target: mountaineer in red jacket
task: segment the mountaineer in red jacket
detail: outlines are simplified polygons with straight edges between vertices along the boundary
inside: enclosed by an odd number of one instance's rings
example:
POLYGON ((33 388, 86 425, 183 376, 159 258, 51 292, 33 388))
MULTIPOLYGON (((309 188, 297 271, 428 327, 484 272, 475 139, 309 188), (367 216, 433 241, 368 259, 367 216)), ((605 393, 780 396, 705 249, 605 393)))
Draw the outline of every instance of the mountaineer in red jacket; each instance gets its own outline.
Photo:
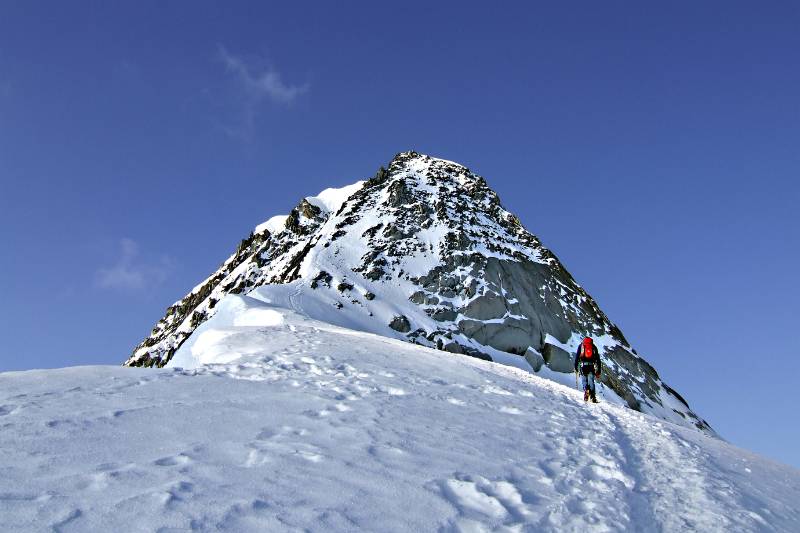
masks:
POLYGON ((595 391, 595 378, 600 378, 601 366, 599 351, 591 338, 586 336, 579 346, 576 352, 574 362, 575 373, 580 372, 584 393, 584 401, 591 399, 592 402, 597 403, 595 391))

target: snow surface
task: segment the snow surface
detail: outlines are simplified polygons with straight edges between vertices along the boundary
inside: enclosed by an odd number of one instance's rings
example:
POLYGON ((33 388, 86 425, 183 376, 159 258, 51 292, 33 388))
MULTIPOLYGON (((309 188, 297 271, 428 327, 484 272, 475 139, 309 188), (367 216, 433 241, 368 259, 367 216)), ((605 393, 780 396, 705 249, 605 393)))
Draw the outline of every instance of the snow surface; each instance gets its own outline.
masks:
POLYGON ((230 295, 215 316, 200 327, 171 362, 185 368, 145 369, 113 367, 82 367, 0 374, 0 524, 2 531, 211 531, 800 531, 800 471, 770 461, 702 433, 607 403, 585 405, 578 391, 515 368, 448 353, 314 320, 256 298, 230 295))
POLYGON ((288 215, 278 215, 272 217, 266 221, 260 224, 254 229, 254 233, 257 234, 261 233, 267 229, 270 233, 279 233, 285 229, 285 225, 288 215))
POLYGON ((335 213, 350 196, 360 189, 366 182, 362 180, 340 188, 327 188, 315 196, 305 198, 308 202, 326 212, 335 213))

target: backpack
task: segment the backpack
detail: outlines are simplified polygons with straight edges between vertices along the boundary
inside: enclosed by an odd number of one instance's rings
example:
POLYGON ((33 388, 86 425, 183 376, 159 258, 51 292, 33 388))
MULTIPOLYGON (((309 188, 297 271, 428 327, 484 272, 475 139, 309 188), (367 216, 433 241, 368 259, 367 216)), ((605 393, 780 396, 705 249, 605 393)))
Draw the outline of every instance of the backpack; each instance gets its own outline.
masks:
POLYGON ((583 341, 583 350, 581 354, 581 358, 585 361, 590 361, 593 357, 593 343, 592 339, 587 337, 583 341))

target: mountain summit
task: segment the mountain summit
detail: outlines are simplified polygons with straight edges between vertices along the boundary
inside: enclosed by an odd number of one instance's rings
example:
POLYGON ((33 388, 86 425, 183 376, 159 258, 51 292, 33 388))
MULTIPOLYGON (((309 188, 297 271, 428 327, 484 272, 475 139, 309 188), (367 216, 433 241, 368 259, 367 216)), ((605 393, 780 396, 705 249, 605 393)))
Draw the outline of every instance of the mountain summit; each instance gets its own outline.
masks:
MULTIPOLYGON (((560 382, 572 378, 572 355, 583 336, 591 335, 601 350, 604 366, 602 381, 612 392, 608 395, 633 409, 714 434, 706 422, 691 410, 684 399, 660 379, 655 369, 635 352, 618 328, 548 249, 502 206, 497 195, 482 178, 461 165, 410 151, 398 154, 372 178, 340 189, 329 189, 305 199, 286 216, 273 217, 256 228, 217 271, 171 307, 125 363, 129 366, 162 366, 194 360, 201 363, 203 350, 195 350, 199 332, 229 295, 246 295, 269 304, 284 306, 313 319, 530 370, 560 382)), ((241 327, 249 319, 242 315, 241 327)))

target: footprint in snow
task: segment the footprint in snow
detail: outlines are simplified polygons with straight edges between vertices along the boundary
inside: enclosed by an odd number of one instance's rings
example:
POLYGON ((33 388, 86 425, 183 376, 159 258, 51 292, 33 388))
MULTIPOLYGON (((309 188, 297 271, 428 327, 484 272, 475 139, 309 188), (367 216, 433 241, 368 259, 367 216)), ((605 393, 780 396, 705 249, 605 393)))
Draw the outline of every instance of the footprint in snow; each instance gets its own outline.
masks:
POLYGON ((620 482, 624 485, 626 489, 632 489, 635 484, 634 480, 622 472, 618 464, 613 467, 609 467, 596 464, 591 464, 582 468, 581 473, 584 479, 597 481, 608 482, 615 480, 620 482))
POLYGON ((223 516, 222 520, 215 525, 215 529, 226 531, 272 531, 285 529, 285 525, 280 522, 268 513, 271 507, 270 503, 262 499, 254 499, 254 500, 236 503, 228 507, 223 516))
POLYGON ((154 492, 148 495, 164 508, 173 508, 189 499, 194 491, 194 486, 191 482, 181 480, 170 484, 162 490, 154 492))
POLYGON ((325 457, 320 454, 305 450, 296 450, 295 453, 298 456, 310 462, 317 463, 321 462, 325 457))
POLYGON ((165 457, 157 460, 152 463, 158 466, 166 467, 169 466, 180 466, 185 465, 192 462, 191 458, 184 454, 177 454, 179 455, 165 457))
POLYGON ((264 428, 255 436, 256 440, 269 440, 275 437, 280 434, 279 431, 273 428, 264 428))
POLYGON ((314 419, 322 418, 326 417, 332 413, 328 409, 316 410, 310 409, 303 412, 306 417, 314 419))
POLYGON ((251 448, 249 451, 243 466, 247 468, 251 468, 259 466, 264 464, 270 461, 269 457, 265 451, 257 448, 251 448))
POLYGON ((467 527, 475 520, 482 522, 488 520, 510 526, 524 521, 531 513, 519 490, 512 482, 505 480, 499 480, 493 481, 481 476, 473 476, 461 474, 456 474, 454 478, 437 482, 439 493, 457 509, 458 516, 452 520, 454 526, 459 529, 467 527))
POLYGON ((308 435, 308 431, 301 428, 295 428, 291 426, 282 426, 278 428, 268 427, 262 428, 256 437, 256 440, 270 440, 285 436, 296 437, 300 437, 308 435))
POLYGON ((483 387, 482 392, 486 394, 494 394, 506 396, 510 396, 514 394, 502 388, 492 385, 490 385, 483 387))
POLYGON ((54 532, 59 532, 63 530, 66 526, 72 527, 72 524, 80 519, 83 515, 82 509, 76 508, 71 511, 62 519, 50 525, 54 532))
POLYGON ((35 493, 3 492, 0 495, 0 502, 33 502, 35 501, 40 502, 49 500, 52 496, 50 493, 43 493, 39 494, 35 493))

